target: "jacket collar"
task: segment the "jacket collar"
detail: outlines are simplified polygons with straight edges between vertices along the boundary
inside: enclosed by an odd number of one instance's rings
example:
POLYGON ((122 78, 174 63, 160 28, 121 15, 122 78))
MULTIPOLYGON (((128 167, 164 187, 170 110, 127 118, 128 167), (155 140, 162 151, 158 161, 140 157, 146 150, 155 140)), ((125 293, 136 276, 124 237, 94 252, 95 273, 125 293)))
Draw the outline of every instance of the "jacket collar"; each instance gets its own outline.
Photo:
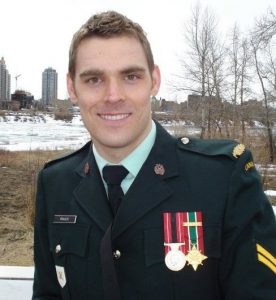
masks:
POLYGON ((93 154, 92 147, 90 147, 87 156, 75 170, 83 179, 81 181, 74 191, 74 196, 77 202, 82 208, 97 224, 104 232, 110 224, 112 220, 112 213, 109 206, 105 190, 95 158, 93 154))

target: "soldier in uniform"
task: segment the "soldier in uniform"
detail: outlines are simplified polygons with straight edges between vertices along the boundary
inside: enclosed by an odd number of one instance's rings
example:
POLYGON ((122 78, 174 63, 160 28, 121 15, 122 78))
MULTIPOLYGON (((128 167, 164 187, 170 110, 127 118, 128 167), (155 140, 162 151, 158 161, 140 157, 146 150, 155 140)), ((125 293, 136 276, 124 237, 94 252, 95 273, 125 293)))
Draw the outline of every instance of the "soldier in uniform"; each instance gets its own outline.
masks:
POLYGON ((160 70, 154 63, 150 45, 141 27, 119 13, 109 11, 91 17, 74 35, 70 49, 69 70, 67 81, 71 101, 79 105, 84 124, 90 133, 92 141, 79 150, 67 156, 47 163, 39 174, 36 204, 34 252, 35 270, 32 300, 120 300, 172 300, 177 299, 196 300, 276 300, 276 231, 275 216, 265 195, 250 152, 241 144, 230 141, 214 141, 172 137, 156 122, 152 121, 150 97, 157 94, 160 83, 160 70))

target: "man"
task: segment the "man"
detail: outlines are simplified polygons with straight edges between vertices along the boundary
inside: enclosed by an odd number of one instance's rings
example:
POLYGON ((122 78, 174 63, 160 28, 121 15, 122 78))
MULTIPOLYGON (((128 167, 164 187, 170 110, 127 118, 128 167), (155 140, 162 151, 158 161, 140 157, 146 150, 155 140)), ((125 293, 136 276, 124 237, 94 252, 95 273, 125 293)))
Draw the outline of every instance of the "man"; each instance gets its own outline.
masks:
POLYGON ((154 61, 149 43, 141 27, 120 14, 112 11, 92 16, 73 37, 70 52, 67 85, 72 102, 79 105, 84 124, 90 133, 92 141, 74 153, 46 164, 39 176, 36 209, 34 256, 35 262, 35 274, 32 300, 68 299, 73 300, 103 299, 146 300, 195 299, 276 300, 276 230, 275 219, 271 207, 262 191, 261 183, 250 153, 241 144, 225 141, 207 141, 185 138, 177 139, 171 136, 157 123, 151 120, 150 97, 157 94, 160 83, 160 72, 154 61), (126 170, 116 184, 108 182, 105 165, 126 170), (111 184, 117 190, 111 195, 111 184))

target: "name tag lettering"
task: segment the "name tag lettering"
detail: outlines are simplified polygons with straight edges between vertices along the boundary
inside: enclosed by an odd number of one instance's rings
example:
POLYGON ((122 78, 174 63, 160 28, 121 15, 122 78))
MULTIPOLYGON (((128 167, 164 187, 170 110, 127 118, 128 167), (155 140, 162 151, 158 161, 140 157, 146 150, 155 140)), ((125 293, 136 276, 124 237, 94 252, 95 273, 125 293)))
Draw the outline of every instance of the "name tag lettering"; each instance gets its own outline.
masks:
POLYGON ((69 223, 73 224, 76 223, 77 216, 75 215, 54 215, 54 219, 53 223, 69 223))

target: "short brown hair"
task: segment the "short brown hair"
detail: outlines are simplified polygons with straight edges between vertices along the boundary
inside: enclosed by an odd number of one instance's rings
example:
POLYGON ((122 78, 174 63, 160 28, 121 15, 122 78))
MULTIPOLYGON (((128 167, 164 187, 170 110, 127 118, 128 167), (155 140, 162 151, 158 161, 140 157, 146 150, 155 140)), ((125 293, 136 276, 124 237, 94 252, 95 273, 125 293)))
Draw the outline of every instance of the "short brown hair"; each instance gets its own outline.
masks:
POLYGON ((109 11, 94 15, 88 19, 88 20, 74 35, 71 44, 69 54, 69 65, 68 70, 72 80, 75 76, 75 70, 76 58, 77 50, 81 42, 85 39, 93 37, 97 37, 108 38, 119 36, 126 35, 134 37, 139 40, 145 53, 147 61, 150 71, 154 70, 154 61, 153 56, 150 45, 145 33, 142 28, 139 24, 132 21, 125 16, 117 12, 113 11, 109 11))

